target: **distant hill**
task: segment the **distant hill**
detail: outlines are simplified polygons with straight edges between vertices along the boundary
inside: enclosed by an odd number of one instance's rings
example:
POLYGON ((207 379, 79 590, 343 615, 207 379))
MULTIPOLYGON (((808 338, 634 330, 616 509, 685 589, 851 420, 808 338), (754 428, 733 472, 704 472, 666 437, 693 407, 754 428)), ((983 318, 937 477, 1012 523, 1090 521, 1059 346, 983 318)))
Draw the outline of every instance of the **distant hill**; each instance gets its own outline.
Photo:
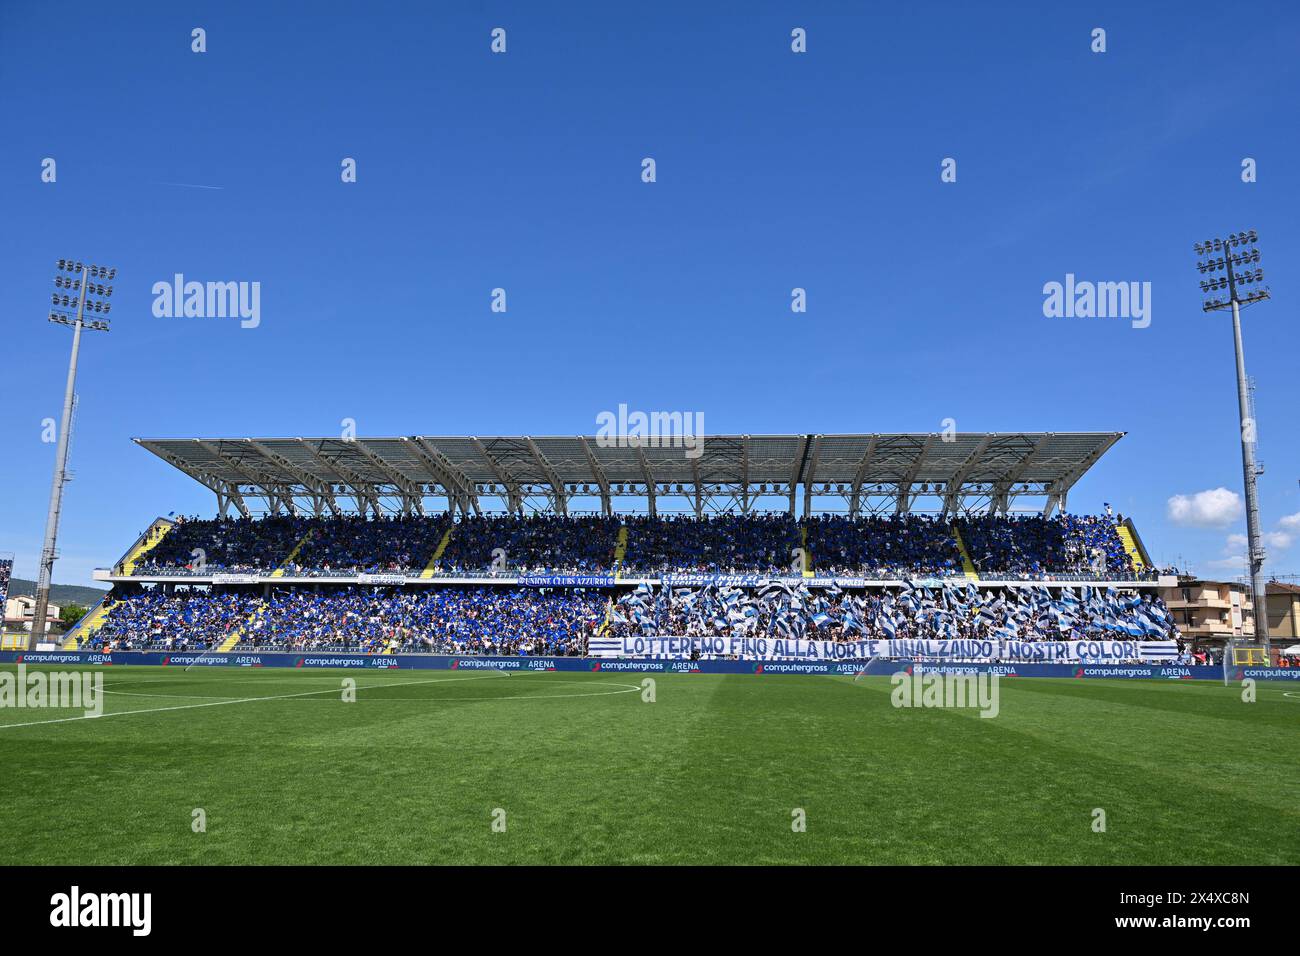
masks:
MULTIPOLYGON (((104 596, 107 589, 82 586, 54 584, 51 588, 51 603, 61 606, 68 604, 76 604, 93 608, 104 596)), ((11 578, 8 597, 31 596, 35 594, 36 582, 28 579, 11 578)))

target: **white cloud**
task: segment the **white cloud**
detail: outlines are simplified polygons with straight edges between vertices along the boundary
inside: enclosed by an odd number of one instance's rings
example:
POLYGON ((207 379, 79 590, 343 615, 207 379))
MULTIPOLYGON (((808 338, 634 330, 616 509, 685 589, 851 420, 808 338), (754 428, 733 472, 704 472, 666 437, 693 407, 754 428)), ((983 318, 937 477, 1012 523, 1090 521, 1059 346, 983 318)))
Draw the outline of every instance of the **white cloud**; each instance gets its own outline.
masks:
POLYGON ((1289 549, 1295 537, 1287 531, 1266 532, 1263 536, 1264 542, 1271 547, 1280 550, 1289 549))
POLYGON ((1239 556, 1210 560, 1205 562, 1205 566, 1213 570, 1230 571, 1240 573, 1246 569, 1246 562, 1245 555, 1237 555, 1239 556))
MULTIPOLYGON (((1214 572, 1238 574, 1248 570, 1247 554, 1248 536, 1241 533, 1231 533, 1226 536, 1220 558, 1205 561, 1203 566, 1214 572)), ((1275 557, 1278 552, 1289 550, 1300 535, 1300 513, 1279 519, 1279 530, 1262 534, 1263 543, 1275 557)), ((1173 516, 1175 499, 1170 499, 1171 519, 1173 516)), ((1184 496, 1176 496, 1188 502, 1193 500, 1184 496)), ((1213 494, 1204 491, 1202 495, 1213 494)))
POLYGON ((1174 524, 1196 527, 1222 527, 1241 517, 1244 512, 1241 495, 1220 486, 1215 489, 1198 492, 1192 495, 1176 495, 1169 498, 1167 504, 1167 516, 1174 524))

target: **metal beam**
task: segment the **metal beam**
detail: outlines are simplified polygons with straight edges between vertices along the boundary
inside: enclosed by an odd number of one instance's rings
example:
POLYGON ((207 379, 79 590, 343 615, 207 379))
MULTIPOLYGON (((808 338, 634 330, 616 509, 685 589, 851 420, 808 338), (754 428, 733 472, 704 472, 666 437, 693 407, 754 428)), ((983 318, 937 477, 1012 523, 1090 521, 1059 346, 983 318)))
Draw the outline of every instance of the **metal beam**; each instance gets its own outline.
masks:
POLYGON ((398 471, 366 445, 362 439, 355 438, 350 440, 349 444, 353 445, 387 477, 401 493, 404 515, 410 515, 413 509, 417 514, 423 514, 423 503, 422 496, 416 482, 398 471))
POLYGON ((1001 479, 994 483, 994 496, 992 513, 1006 513, 1008 509, 1010 490, 1021 477, 1046 449, 1049 439, 1053 437, 1054 433, 1045 433, 1037 438, 1029 452, 1001 479))
POLYGON ((519 481, 507 472, 504 468, 489 452, 481 440, 476 437, 471 436, 470 440, 495 476, 499 482, 505 486, 507 490, 509 510, 516 513, 523 513, 523 495, 519 481))
POLYGON ((525 442, 535 460, 554 492, 554 510, 561 515, 567 515, 567 490, 550 463, 530 436, 525 436, 525 442))
POLYGON ((604 515, 608 516, 612 514, 612 501, 609 481, 603 468, 594 454, 586 437, 582 436, 576 436, 586 456, 590 470, 601 491, 602 509, 604 515))
POLYGON ((750 510, 750 435, 744 435, 741 442, 742 452, 742 514, 748 514, 750 510))
POLYGON ((315 503, 315 512, 319 517, 322 503, 327 507, 332 515, 337 516, 341 513, 329 484, 300 468, 288 459, 269 448, 256 439, 244 439, 245 443, 259 453, 262 457, 296 477, 311 494, 315 503))
POLYGON ((454 504, 459 507, 462 514, 466 516, 471 508, 476 515, 481 514, 476 487, 471 479, 440 452, 429 444, 426 438, 421 435, 402 439, 421 462, 433 478, 442 486, 448 497, 448 511, 452 510, 454 504))
POLYGON ((267 501, 272 513, 278 514, 286 505, 290 513, 296 514, 297 510, 291 495, 286 496, 283 487, 265 474, 260 474, 229 457, 217 446, 206 440, 200 439, 193 439, 194 444, 203 448, 231 469, 247 478, 249 482, 260 490, 267 501))
POLYGON ((151 441, 143 439, 135 439, 136 443, 157 455, 165 461, 214 492, 218 500, 218 509, 221 514, 225 514, 229 503, 234 504, 243 518, 251 517, 250 512, 237 485, 226 480, 206 474, 192 467, 184 460, 151 441))
POLYGON ((788 509, 791 516, 795 514, 796 489, 803 471, 804 461, 810 440, 808 435, 800 435, 798 449, 791 462, 791 474, 788 491, 789 504, 788 509))
POLYGON ((866 450, 854 476, 851 488, 850 511, 850 517, 857 517, 860 507, 861 488, 876 450, 879 435, 873 434, 870 438, 866 450))
POLYGON ((697 518, 701 518, 703 511, 703 503, 701 483, 701 476, 698 458, 694 458, 691 463, 694 494, 694 510, 697 518))
MULTIPOLYGON (((574 501, 573 485, 596 481, 605 513, 615 513, 613 487, 629 477, 625 470, 630 463, 634 480, 657 505, 660 472, 646 447, 634 452, 646 465, 624 458, 619 465, 596 454, 597 440, 584 435, 553 446, 536 437, 416 439, 409 437, 361 439, 354 449, 332 436, 308 439, 216 438, 138 440, 144 446, 215 493, 219 509, 233 514, 244 497, 265 497, 271 511, 326 514, 353 511, 352 494, 361 512, 387 513, 428 509, 431 495, 446 492, 449 509, 469 514, 478 509, 479 488, 491 481, 516 514, 545 496, 545 506, 563 514, 574 501)), ((801 482, 804 512, 812 512, 823 483, 839 484, 850 513, 856 516, 881 499, 867 489, 888 483, 890 512, 914 508, 921 477, 943 483, 941 509, 948 516, 980 504, 1002 512, 1027 493, 1052 498, 1052 507, 1114 443, 1114 433, 1024 433, 964 434, 959 440, 970 454, 939 459, 937 443, 925 455, 929 434, 722 436, 710 440, 705 456, 682 465, 665 461, 664 467, 699 514, 723 503, 709 481, 729 484, 726 508, 750 512, 762 492, 758 476, 775 485, 797 510, 801 482)))
POLYGON ((345 465, 326 456, 322 450, 314 447, 305 439, 296 439, 315 460, 337 476, 340 482, 349 488, 361 514, 365 513, 368 504, 376 516, 384 514, 373 485, 345 465))
POLYGON ((924 462, 935 442, 939 437, 936 433, 931 433, 917 454, 908 471, 900 481, 896 501, 896 514, 900 514, 910 511, 911 503, 914 497, 911 493, 911 487, 923 466, 924 462))
POLYGON ((1071 469, 1051 483, 1046 490, 1049 495, 1056 496, 1059 507, 1064 510, 1067 493, 1085 472, 1107 451, 1122 437, 1122 433, 1109 436, 1099 447, 1086 456, 1071 469))
POLYGON ((217 499, 218 511, 223 517, 227 514, 229 504, 233 503, 243 518, 251 517, 250 512, 237 486, 228 482, 220 482, 223 488, 215 491, 217 499))
POLYGON ((657 505, 656 498, 657 490, 655 486, 653 473, 639 440, 635 445, 637 455, 647 490, 648 502, 648 512, 651 517, 657 516, 657 505))
POLYGON ((991 434, 984 434, 975 449, 962 464, 947 484, 942 516, 946 518, 951 515, 958 505, 961 497, 961 489, 964 485, 970 473, 982 459, 992 439, 991 434))
POLYGON ((822 435, 815 435, 813 439, 813 446, 809 456, 809 465, 807 471, 803 476, 804 488, 804 517, 806 518, 811 512, 813 485, 815 481, 819 460, 822 439, 822 435))

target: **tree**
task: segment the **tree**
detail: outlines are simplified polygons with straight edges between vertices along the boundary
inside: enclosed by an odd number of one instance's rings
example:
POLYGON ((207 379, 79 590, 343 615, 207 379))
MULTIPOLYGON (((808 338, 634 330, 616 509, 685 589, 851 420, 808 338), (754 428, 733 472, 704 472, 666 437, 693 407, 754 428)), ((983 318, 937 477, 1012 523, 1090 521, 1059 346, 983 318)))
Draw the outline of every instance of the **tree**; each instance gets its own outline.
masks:
POLYGON ((76 624, 88 611, 87 607, 75 604, 66 604, 61 607, 59 617, 60 623, 66 628, 70 628, 76 624))

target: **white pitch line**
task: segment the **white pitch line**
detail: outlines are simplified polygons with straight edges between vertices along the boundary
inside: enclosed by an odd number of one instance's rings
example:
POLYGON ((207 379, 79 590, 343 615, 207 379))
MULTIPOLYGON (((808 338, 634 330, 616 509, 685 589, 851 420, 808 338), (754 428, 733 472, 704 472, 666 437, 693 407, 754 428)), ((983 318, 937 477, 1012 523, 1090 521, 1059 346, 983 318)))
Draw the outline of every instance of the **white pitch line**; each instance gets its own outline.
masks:
MULTIPOLYGON (((220 706, 232 704, 298 698, 330 692, 338 692, 338 687, 329 689, 305 692, 294 694, 217 700, 207 703, 194 704, 111 712, 98 715, 86 715, 20 723, 0 724, 0 730, 21 727, 87 720, 100 720, 112 717, 146 713, 151 713, 220 706)), ((413 680, 412 681, 392 682, 377 686, 398 686, 425 683, 439 683, 443 681, 413 680)))
MULTIPOLYGON (((449 703, 453 704, 472 701, 494 701, 571 699, 598 696, 605 696, 635 692, 641 690, 640 686, 613 682, 603 682, 593 686, 609 686, 622 688, 618 690, 593 693, 556 695, 552 694, 542 694, 514 696, 466 697, 439 698, 435 697, 405 698, 401 697, 368 697, 364 700, 368 705, 393 702, 449 703)), ((188 695, 136 694, 118 691, 116 695, 146 698, 197 699, 223 700, 234 702, 227 698, 200 697, 188 695)), ((459 679, 426 681, 420 683, 438 684, 471 678, 457 678, 459 679)), ((358 691, 374 689, 390 685, 376 685, 356 688, 358 691)), ((586 682, 576 681, 559 681, 555 683, 581 684, 586 682)), ((327 699, 318 699, 317 702, 335 702, 327 699)), ((304 702, 312 702, 309 698, 304 702)))
MULTIPOLYGON (((203 700, 221 700, 234 702, 232 698, 219 695, 181 695, 157 693, 136 693, 113 690, 106 687, 102 693, 120 696, 130 696, 143 698, 203 700)), ((451 682, 490 679, 481 671, 482 676, 429 679, 418 681, 383 682, 372 685, 359 686, 356 690, 368 690, 414 683, 421 684, 438 684, 451 682)), ((218 684, 255 683, 262 681, 277 682, 279 678, 270 677, 258 679, 222 679, 212 681, 218 684)), ((169 682, 165 679, 159 680, 114 682, 110 687, 136 686, 142 683, 151 684, 165 684, 169 682)), ((328 680, 337 681, 337 678, 323 677, 308 678, 308 677, 286 679, 282 682, 289 682, 293 680, 328 680)), ((525 677, 539 672, 518 671, 507 674, 513 677, 525 677)), ((338 689, 337 685, 326 690, 338 689)), ((271 697, 257 699, 277 699, 271 697)), ((323 691, 307 693, 323 693, 323 691)), ((365 673, 376 674, 371 671, 365 673)))

